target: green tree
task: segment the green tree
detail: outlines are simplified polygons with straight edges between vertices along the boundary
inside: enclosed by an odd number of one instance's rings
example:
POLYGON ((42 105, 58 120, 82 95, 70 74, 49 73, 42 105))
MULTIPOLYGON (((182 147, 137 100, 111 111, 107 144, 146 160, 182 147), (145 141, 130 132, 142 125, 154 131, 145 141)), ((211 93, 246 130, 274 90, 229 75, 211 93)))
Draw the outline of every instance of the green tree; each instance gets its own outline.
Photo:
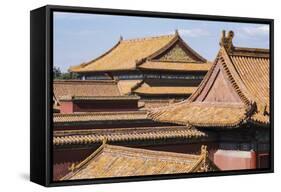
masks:
POLYGON ((74 73, 68 73, 70 72, 62 73, 59 67, 55 67, 54 65, 53 72, 53 78, 56 79, 68 80, 69 79, 77 79, 79 78, 78 74, 74 73))
POLYGON ((60 68, 55 66, 53 68, 53 78, 55 79, 59 79, 59 78, 62 74, 60 68))

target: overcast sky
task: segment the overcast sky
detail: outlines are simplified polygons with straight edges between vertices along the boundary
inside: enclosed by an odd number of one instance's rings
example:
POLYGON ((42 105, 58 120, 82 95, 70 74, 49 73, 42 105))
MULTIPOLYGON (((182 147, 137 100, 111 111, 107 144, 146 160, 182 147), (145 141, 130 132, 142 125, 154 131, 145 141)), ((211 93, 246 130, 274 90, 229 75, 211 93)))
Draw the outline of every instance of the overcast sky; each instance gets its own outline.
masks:
POLYGON ((200 21, 174 19, 154 18, 119 16, 88 14, 54 12, 54 65, 58 67, 65 73, 71 65, 77 65, 95 58, 109 49, 118 42, 121 35, 123 36, 123 39, 129 39, 141 37, 162 35, 174 33, 176 29, 187 44, 208 60, 212 61, 216 56, 219 49, 219 41, 222 30, 233 30, 235 34, 234 37, 234 46, 240 46, 262 48, 269 48, 269 25, 222 22, 200 21))

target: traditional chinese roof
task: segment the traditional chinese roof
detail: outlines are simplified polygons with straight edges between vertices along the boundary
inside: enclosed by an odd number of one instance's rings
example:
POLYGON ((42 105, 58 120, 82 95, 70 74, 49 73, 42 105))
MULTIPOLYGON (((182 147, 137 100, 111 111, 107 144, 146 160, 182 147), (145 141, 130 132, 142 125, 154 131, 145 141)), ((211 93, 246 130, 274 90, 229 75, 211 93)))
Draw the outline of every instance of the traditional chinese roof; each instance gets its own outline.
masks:
POLYGON ((136 176, 148 175, 169 174, 212 171, 218 169, 214 165, 208 158, 208 153, 205 146, 202 145, 201 154, 197 155, 175 153, 169 152, 164 152, 141 149, 117 146, 110 145, 103 143, 100 147, 82 162, 76 165, 73 164, 71 168, 72 171, 61 179, 62 180, 90 179, 99 178, 117 177, 136 176))
POLYGON ((132 89, 133 92, 138 94, 139 95, 191 95, 197 88, 198 87, 184 86, 162 86, 164 85, 158 86, 153 86, 148 83, 144 81, 142 82, 133 88, 132 89))
POLYGON ((139 106, 141 110, 146 110, 153 109, 166 106, 179 102, 180 102, 184 99, 141 99, 138 103, 143 105, 139 106))
MULTIPOLYGON (((205 63, 206 61, 203 57, 198 54, 183 41, 177 32, 172 35, 167 35, 135 39, 127 40, 120 39, 118 43, 108 51, 99 57, 87 63, 84 63, 80 65, 71 67, 68 71, 80 73, 114 71, 132 70, 136 70, 140 66, 143 68, 150 68, 153 66, 146 64, 143 67, 142 65, 145 61, 149 61, 161 55, 172 47, 173 47, 180 42, 181 46, 190 57, 188 60, 193 63, 188 67, 184 67, 183 70, 195 68, 200 71, 201 71, 200 67, 201 65, 193 66, 194 63, 205 63)), ((168 67, 172 70, 179 70, 182 68, 180 63, 178 68, 176 63, 175 66, 171 65, 168 67)), ((202 67, 206 70, 207 67, 202 65, 202 67)), ((159 64, 156 68, 155 69, 159 68, 159 64)))
POLYGON ((149 114, 153 119, 158 121, 171 122, 182 124, 188 124, 196 126, 219 127, 233 127, 238 126, 243 123, 252 122, 262 125, 267 125, 269 122, 269 104, 269 50, 265 49, 233 47, 232 40, 234 34, 231 30, 226 37, 223 31, 220 50, 216 59, 212 67, 205 77, 196 91, 185 101, 172 105, 154 110, 149 114))
POLYGON ((162 109, 156 110, 158 114, 151 114, 156 121, 171 122, 184 125, 187 124, 200 127, 223 127, 228 126, 230 127, 239 125, 246 118, 247 110, 244 106, 238 105, 224 105, 197 103, 190 103, 185 105, 185 103, 180 103, 178 104, 174 104, 170 105, 164 109, 164 107, 161 112, 158 112, 162 109))
POLYGON ((59 100, 66 97, 94 97, 117 96, 121 96, 121 94, 118 88, 117 83, 116 81, 108 80, 55 80, 53 83, 53 89, 55 97, 59 100))
POLYGON ((185 126, 170 126, 166 127, 149 127, 127 128, 123 128, 101 129, 77 130, 54 131, 54 135, 53 142, 54 145, 72 145, 87 144, 100 143, 105 139, 109 142, 115 142, 126 141, 126 142, 134 140, 135 141, 139 140, 143 141, 146 140, 169 139, 175 138, 182 139, 193 139, 207 137, 207 133, 205 133, 196 129, 185 126))
POLYGON ((126 95, 131 94, 132 90, 133 86, 134 87, 142 81, 143 80, 119 80, 118 83, 118 87, 122 95, 126 95))
POLYGON ((211 67, 211 63, 196 63, 180 62, 162 61, 147 61, 140 65, 139 66, 140 69, 153 70, 158 70, 163 71, 161 70, 170 71, 178 71, 197 72, 207 72, 211 67))
POLYGON ((124 111, 120 112, 85 112, 81 113, 63 114, 55 114, 53 115, 53 119, 54 123, 63 123, 86 122, 105 121, 111 121, 130 120, 144 120, 148 119, 147 116, 147 112, 145 111, 124 111))

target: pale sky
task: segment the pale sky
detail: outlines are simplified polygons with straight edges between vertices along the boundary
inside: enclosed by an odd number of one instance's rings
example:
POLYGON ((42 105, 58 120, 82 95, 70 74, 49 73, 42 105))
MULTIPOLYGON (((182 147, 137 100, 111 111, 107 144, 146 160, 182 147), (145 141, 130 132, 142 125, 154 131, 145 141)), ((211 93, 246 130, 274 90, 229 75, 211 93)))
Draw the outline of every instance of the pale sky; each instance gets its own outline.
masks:
POLYGON ((259 24, 254 24, 227 22, 221 22, 189 20, 158 18, 123 16, 100 15, 94 14, 66 13, 56 12, 54 14, 54 66, 59 67, 64 73, 71 66, 80 64, 91 60, 102 54, 116 44, 121 36, 125 39, 139 38, 143 37, 169 34, 173 34, 176 28, 184 41, 201 55, 208 60, 213 61, 219 49, 219 42, 222 30, 233 30, 235 34, 233 42, 235 46, 246 47, 265 48, 269 48, 269 25, 259 24))

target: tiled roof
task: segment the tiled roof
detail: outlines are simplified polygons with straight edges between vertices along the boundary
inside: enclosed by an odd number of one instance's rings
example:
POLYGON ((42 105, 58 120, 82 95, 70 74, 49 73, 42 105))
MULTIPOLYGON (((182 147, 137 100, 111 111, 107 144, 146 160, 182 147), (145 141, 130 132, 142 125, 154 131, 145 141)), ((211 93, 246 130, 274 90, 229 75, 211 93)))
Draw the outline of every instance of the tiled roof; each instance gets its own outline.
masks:
POLYGON ((133 87, 133 92, 138 94, 149 95, 185 95, 189 95, 193 93, 197 88, 198 87, 180 86, 152 86, 149 84, 145 82, 143 82, 138 86, 134 88, 133 87))
POLYGON ((141 69, 154 70, 161 70, 178 71, 182 71, 199 72, 206 72, 210 69, 211 65, 211 63, 193 63, 175 62, 156 61, 147 61, 137 67, 141 69))
MULTIPOLYGON (((270 104, 270 98, 269 96, 270 92, 269 81, 270 83, 269 76, 269 53, 267 50, 267 57, 263 50, 263 56, 248 56, 243 54, 239 55, 235 54, 236 51, 234 51, 234 55, 230 53, 230 58, 234 66, 239 77, 246 88, 245 92, 247 91, 249 96, 249 100, 256 103, 257 107, 257 112, 258 114, 257 118, 265 122, 269 121, 269 116, 264 114, 269 114, 270 104), (267 120, 264 118, 267 117, 267 120), (261 115, 260 118, 258 116, 261 115)), ((258 53, 259 50, 256 50, 253 52, 258 53)))
POLYGON ((62 180, 90 179, 99 178, 119 177, 148 175, 167 174, 187 173, 194 172, 204 172, 217 170, 208 158, 208 153, 205 146, 202 146, 201 155, 195 155, 165 152, 155 151, 140 149, 104 144, 83 161, 77 165, 72 165, 71 169, 72 171, 61 179, 62 180))
POLYGON ((80 130, 54 131, 53 145, 63 145, 82 144, 86 144, 97 143, 101 142, 105 139, 110 142, 122 141, 151 140, 161 139, 182 138, 188 139, 193 138, 200 138, 207 137, 207 134, 196 129, 185 126, 171 126, 167 127, 150 127, 128 128, 124 128, 102 129, 80 130))
POLYGON ((54 123, 75 122, 85 122, 104 121, 108 121, 127 120, 143 120, 147 119, 147 112, 145 111, 123 111, 121 112, 88 112, 82 113, 62 114, 55 114, 53 115, 53 119, 54 123))
POLYGON ((133 87, 134 87, 142 81, 143 80, 119 80, 118 83, 118 87, 120 91, 122 94, 123 95, 127 95, 131 93, 133 87))
POLYGON ((270 106, 269 99, 269 50, 265 49, 241 48, 232 46, 232 41, 225 44, 225 42, 221 43, 221 48, 215 62, 203 80, 198 88, 187 100, 177 104, 157 109, 151 112, 150 115, 154 120, 169 122, 177 122, 181 124, 188 124, 202 126, 236 126, 242 122, 256 122, 263 125, 268 125, 269 121, 270 106), (206 102, 197 100, 210 81, 214 81, 211 78, 215 68, 220 64, 221 64, 229 82, 229 84, 240 98, 243 107, 239 108, 240 107, 231 106, 230 103, 216 102, 211 106, 206 102), (221 108, 222 104, 228 107, 221 108))
POLYGON ((174 35, 164 35, 166 36, 161 36, 138 39, 126 40, 121 40, 111 49, 107 52, 101 56, 85 64, 84 64, 70 68, 70 71, 75 72, 82 72, 101 71, 124 70, 129 70, 136 69, 136 65, 137 61, 141 61, 143 59, 148 57, 157 51, 158 51, 164 47, 177 37, 174 35))
POLYGON ((63 97, 76 96, 86 96, 84 97, 91 96, 120 96, 121 94, 119 91, 116 81, 108 80, 97 80, 99 81, 91 80, 57 80, 53 82, 53 89, 55 97, 59 100, 63 97))
POLYGON ((241 124, 246 117, 247 112, 247 108, 242 105, 233 105, 227 104, 225 105, 197 103, 188 103, 190 104, 182 103, 177 104, 172 104, 167 107, 161 108, 155 112, 150 115, 152 118, 162 122, 170 122, 184 125, 188 125, 186 124, 202 127, 217 126, 215 127, 233 126, 237 126, 241 124))
MULTIPOLYGON (((152 37, 142 38, 138 39, 126 40, 120 39, 120 41, 112 48, 99 57, 87 63, 84 63, 80 65, 71 67, 69 70, 72 72, 76 72, 80 73, 87 72, 112 71, 129 70, 135 70, 140 65, 147 60, 152 60, 166 51, 174 45, 179 42, 189 53, 194 58, 199 62, 202 63, 206 62, 206 60, 185 43, 180 37, 177 32, 173 35, 167 35, 152 37)), ((173 67, 170 69, 174 70, 173 67)))
POLYGON ((182 101, 183 100, 177 99, 169 99, 165 100, 163 99, 159 100, 155 99, 148 99, 146 100, 142 99, 138 102, 141 103, 143 103, 141 110, 146 110, 153 109, 166 106, 182 101))

